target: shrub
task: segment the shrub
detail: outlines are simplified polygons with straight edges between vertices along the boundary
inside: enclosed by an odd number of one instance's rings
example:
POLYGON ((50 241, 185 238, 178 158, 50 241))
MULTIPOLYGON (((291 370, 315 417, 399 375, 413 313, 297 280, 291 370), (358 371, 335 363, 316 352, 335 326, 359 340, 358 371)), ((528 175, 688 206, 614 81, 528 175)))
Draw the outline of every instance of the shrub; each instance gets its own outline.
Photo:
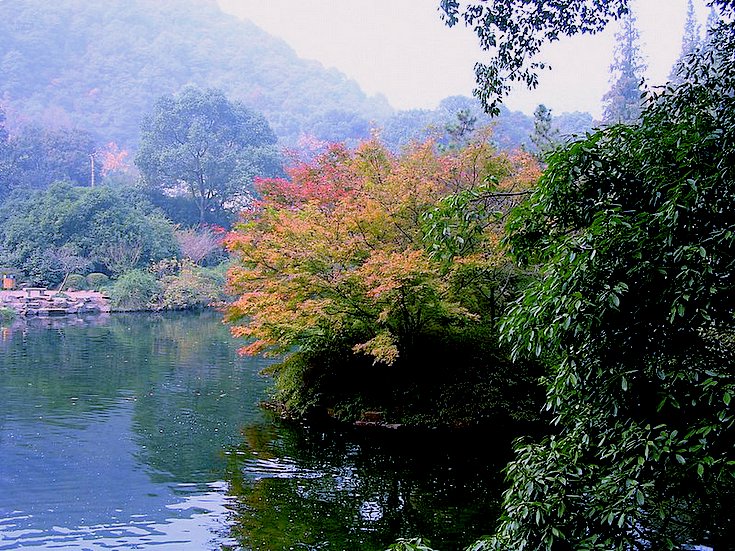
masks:
POLYGON ((63 290, 83 290, 88 288, 87 279, 83 276, 79 274, 72 274, 67 277, 65 285, 63 290))
POLYGON ((109 284, 110 279, 105 273, 94 272, 87 275, 86 278, 87 288, 98 291, 109 284))
POLYGON ((120 311, 130 311, 145 310, 154 307, 157 297, 161 290, 160 284, 151 273, 143 270, 132 270, 120 276, 113 284, 110 289, 111 304, 113 309, 120 311))
POLYGON ((0 321, 4 322, 11 321, 16 317, 16 312, 9 308, 4 307, 0 307, 0 321))
POLYGON ((212 269, 204 269, 197 266, 191 261, 186 260, 179 263, 178 268, 178 273, 163 275, 160 280, 162 288, 160 307, 164 309, 186 309, 207 307, 214 302, 220 301, 224 298, 223 291, 225 280, 223 272, 212 269))

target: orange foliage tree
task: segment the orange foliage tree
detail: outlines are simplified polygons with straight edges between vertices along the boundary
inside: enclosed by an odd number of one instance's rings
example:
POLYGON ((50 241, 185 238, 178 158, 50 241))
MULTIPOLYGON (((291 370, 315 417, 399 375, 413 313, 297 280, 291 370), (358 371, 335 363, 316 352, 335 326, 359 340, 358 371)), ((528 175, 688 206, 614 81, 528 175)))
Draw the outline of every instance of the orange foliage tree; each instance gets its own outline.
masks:
POLYGON ((351 151, 336 144, 309 163, 300 163, 288 168, 288 178, 261 180, 256 184, 261 199, 247 212, 226 241, 238 261, 229 274, 230 289, 238 298, 226 313, 235 335, 251 339, 243 354, 284 353, 311 346, 328 336, 348 342, 355 354, 367 354, 375 363, 391 365, 400 360, 409 362, 415 346, 442 332, 489 322, 508 287, 508 262, 499 245, 502 229, 502 213, 536 182, 540 170, 530 155, 498 153, 485 136, 456 151, 439 152, 432 142, 414 145, 400 155, 393 155, 374 138, 351 151))
POLYGON ((118 145, 114 142, 108 142, 106 146, 97 152, 97 154, 102 164, 101 173, 103 177, 107 176, 112 173, 117 171, 125 173, 130 171, 131 167, 129 161, 129 152, 124 149, 120 149, 118 145))

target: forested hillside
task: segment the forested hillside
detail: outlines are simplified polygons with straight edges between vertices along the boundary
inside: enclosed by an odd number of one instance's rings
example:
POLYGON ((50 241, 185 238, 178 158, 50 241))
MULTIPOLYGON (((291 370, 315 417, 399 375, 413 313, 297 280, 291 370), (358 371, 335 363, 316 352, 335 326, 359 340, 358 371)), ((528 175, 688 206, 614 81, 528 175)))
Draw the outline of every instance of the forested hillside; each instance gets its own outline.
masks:
MULTIPOLYGON (((353 143, 368 137, 372 128, 382 128, 383 138, 393 149, 444 130, 454 122, 458 109, 470 109, 479 127, 489 122, 476 101, 469 98, 447 98, 437 109, 395 112, 383 97, 367 97, 357 84, 335 69, 327 69, 318 62, 299 58, 287 44, 248 22, 223 13, 214 0, 114 0, 102 1, 63 0, 4 0, 0 5, 0 101, 11 129, 30 122, 50 130, 71 127, 91 132, 98 144, 116 143, 122 148, 137 149, 142 117, 162 95, 177 93, 186 84, 222 90, 228 97, 265 116, 282 145, 293 146, 304 135, 331 142, 347 141, 353 143)), ((496 123, 496 141, 501 148, 528 145, 534 122, 528 115, 503 109, 496 123)), ((577 117, 572 130, 586 130, 593 124, 590 116, 577 117)))
POLYGON ((93 131, 103 142, 114 141, 127 147, 136 145, 142 114, 148 112, 159 96, 176 92, 185 84, 220 88, 231 98, 238 99, 267 117, 275 132, 285 143, 294 142, 302 132, 326 139, 364 137, 372 121, 386 118, 392 111, 385 98, 367 98, 356 83, 335 70, 328 70, 316 62, 300 59, 286 43, 271 36, 254 25, 222 13, 214 0, 117 0, 95 1, 73 0, 7 0, 0 4, 0 94, 10 120, 34 120, 45 126, 77 126, 93 131))

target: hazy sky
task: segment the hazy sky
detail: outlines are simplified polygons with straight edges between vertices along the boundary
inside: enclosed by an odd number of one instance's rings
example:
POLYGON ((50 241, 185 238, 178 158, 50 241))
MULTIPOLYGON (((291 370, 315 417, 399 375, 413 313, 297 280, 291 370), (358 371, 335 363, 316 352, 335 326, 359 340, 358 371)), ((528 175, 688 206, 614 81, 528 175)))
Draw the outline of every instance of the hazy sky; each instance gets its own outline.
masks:
MULTIPOLYGON (((357 81, 368 95, 382 93, 396 109, 435 108, 442 98, 452 95, 471 95, 474 84, 473 66, 483 55, 473 34, 467 28, 445 28, 437 10, 438 0, 218 0, 224 11, 249 19, 268 32, 283 39, 292 46, 300 57, 317 60, 327 67, 335 67, 357 81)), ((540 87, 531 92, 519 88, 504 102, 512 109, 518 109, 530 114, 539 103, 544 103, 558 113, 569 111, 588 111, 598 118, 601 111, 600 99, 609 87, 608 69, 612 60, 615 26, 611 26, 606 32, 598 36, 567 39, 548 47, 542 58, 551 63, 553 70, 542 73, 540 87)), ((664 82, 679 52, 686 10, 686 0, 636 0, 634 4, 641 34, 643 52, 649 67, 647 77, 652 85, 664 82)), ((703 24, 708 12, 703 0, 694 0, 700 20, 703 24)))

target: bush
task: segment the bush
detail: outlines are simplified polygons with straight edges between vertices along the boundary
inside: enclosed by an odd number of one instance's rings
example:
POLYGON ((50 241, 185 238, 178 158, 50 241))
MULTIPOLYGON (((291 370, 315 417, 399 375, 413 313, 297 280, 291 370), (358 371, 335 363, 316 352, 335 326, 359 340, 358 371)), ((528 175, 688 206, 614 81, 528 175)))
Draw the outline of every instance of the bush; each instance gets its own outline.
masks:
POLYGON ((118 275, 132 269, 146 267, 150 262, 177 255, 179 248, 173 233, 174 226, 133 190, 121 190, 104 187, 89 188, 57 183, 45 190, 14 196, 0 205, 0 219, 4 220, 0 228, 0 263, 14 267, 36 286, 58 287, 65 274, 87 271, 79 267, 69 267, 70 261, 93 263, 98 271, 118 275))
POLYGON ((151 273, 143 270, 131 270, 118 278, 113 284, 110 289, 111 305, 114 310, 123 311, 131 311, 144 310, 155 308, 156 304, 156 300, 161 290, 160 284, 151 273))
POLYGON ((11 321, 16 318, 16 312, 9 308, 4 307, 0 307, 0 321, 4 322, 11 321))
POLYGON ((163 275, 160 281, 163 288, 160 303, 161 308, 172 310, 198 308, 203 308, 224 299, 223 291, 225 280, 224 273, 215 269, 204 269, 197 266, 192 262, 184 260, 178 264, 178 273, 163 275))
POLYGON ((72 274, 67 277, 65 285, 63 290, 83 290, 88 288, 87 279, 83 276, 79 274, 72 274))
POLYGON ((94 272, 87 275, 86 278, 87 288, 97 291, 99 291, 104 287, 108 285, 110 281, 110 279, 105 273, 94 272))

